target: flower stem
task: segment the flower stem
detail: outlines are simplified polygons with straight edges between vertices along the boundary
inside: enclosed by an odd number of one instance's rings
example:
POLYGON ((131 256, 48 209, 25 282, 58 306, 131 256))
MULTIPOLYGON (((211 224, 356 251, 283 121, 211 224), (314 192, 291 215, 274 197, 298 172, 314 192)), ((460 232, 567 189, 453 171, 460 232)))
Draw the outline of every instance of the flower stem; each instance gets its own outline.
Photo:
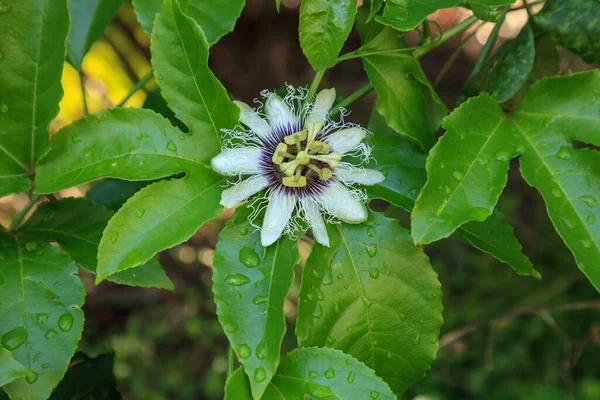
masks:
POLYGON ((85 88, 83 75, 82 71, 79 71, 79 75, 81 88, 83 107, 84 115, 88 116, 89 112, 86 96, 86 90, 85 88))
POLYGON ((234 371, 235 356, 232 345, 229 342, 228 346, 227 365, 227 372, 226 377, 228 378, 231 376, 234 371))
POLYGON ((332 112, 330 113, 330 117, 336 117, 340 112, 340 108, 345 108, 366 95, 373 89, 372 83, 368 83, 368 84, 360 88, 345 98, 337 104, 332 107, 332 112))
POLYGON ((316 73, 310 86, 309 91, 306 98, 304 102, 304 104, 306 104, 312 101, 312 99, 317 91, 321 81, 322 80, 327 69, 325 68, 316 72, 316 73))
POLYGON ((116 106, 117 107, 121 107, 139 90, 151 79, 153 75, 153 71, 151 69, 149 72, 140 79, 128 93, 116 106))
POLYGON ((42 196, 36 194, 31 197, 29 202, 17 215, 10 225, 9 230, 9 231, 13 231, 19 227, 23 221, 23 220, 28 213, 37 202, 40 198, 42 196))

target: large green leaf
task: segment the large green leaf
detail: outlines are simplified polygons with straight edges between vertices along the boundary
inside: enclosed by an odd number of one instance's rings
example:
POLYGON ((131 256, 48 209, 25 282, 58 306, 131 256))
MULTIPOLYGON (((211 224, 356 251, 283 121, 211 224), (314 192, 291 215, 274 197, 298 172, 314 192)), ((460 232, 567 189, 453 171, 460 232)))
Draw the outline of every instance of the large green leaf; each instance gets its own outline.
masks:
POLYGON ((1 279, 0 292, 0 334, 2 346, 11 352, 13 357, 31 371, 35 375, 16 379, 3 388, 11 398, 27 400, 47 399, 66 371, 81 335, 84 320, 82 309, 85 293, 82 283, 76 275, 77 269, 68 257, 62 254, 57 247, 48 244, 24 243, 15 237, 14 241, 3 241, 0 245, 0 275, 1 279))
POLYGON ((332 66, 335 62, 339 53, 349 34, 355 20, 357 0, 303 0, 300 9, 299 38, 301 47, 303 52, 314 69, 319 70, 332 66))
POLYGON ((600 31, 600 3, 596 0, 571 0, 567 1, 557 0, 547 0, 543 8, 534 18, 535 25, 544 30, 553 36, 561 45, 578 54, 586 61, 592 63, 600 63, 600 31))
POLYGON ((89 400, 121 400, 122 398, 116 388, 117 384, 113 372, 113 354, 106 354, 100 355, 95 358, 91 358, 83 354, 79 353, 72 358, 71 366, 60 383, 51 395, 50 400, 84 399, 89 400))
POLYGON ((11 382, 20 377, 35 376, 28 369, 12 357, 11 353, 3 347, 0 347, 0 387, 5 385, 11 382))
MULTIPOLYGON (((245 0, 179 0, 183 13, 195 20, 202 28, 210 45, 214 44, 224 35, 232 31, 245 3, 245 0)), ((146 33, 151 35, 156 14, 159 10, 161 5, 161 0, 132 0, 133 5, 139 21, 146 33)))
POLYGON ((60 80, 65 56, 65 41, 69 27, 66 0, 3 0, 0 15, 0 197, 12 193, 22 193, 30 188, 30 176, 38 158, 46 152, 48 147, 48 125, 58 112, 58 103, 63 94, 60 80))
POLYGON ((418 61, 412 56, 406 53, 390 52, 381 51, 397 48, 403 43, 392 29, 387 28, 382 31, 358 51, 366 55, 362 57, 365 70, 378 95, 376 106, 379 113, 385 117, 387 124, 397 132, 417 140, 425 150, 431 148, 435 142, 435 134, 447 109, 433 89, 422 71, 418 61))
POLYGON ((439 347, 438 338, 442 322, 441 288, 435 273, 422 249, 415 247, 407 231, 395 220, 371 212, 367 223, 359 225, 330 225, 328 229, 331 247, 315 244, 304 268, 298 310, 296 333, 300 346, 330 346, 341 350, 363 362, 388 383, 395 393, 403 392, 413 383, 424 376, 435 356, 439 347))
POLYGON ((91 189, 86 192, 86 197, 98 204, 100 204, 115 212, 122 207, 124 203, 138 191, 149 184, 151 182, 143 181, 128 181, 108 178, 95 183, 91 189))
POLYGON ((390 26, 401 31, 410 31, 419 25, 428 15, 441 8, 446 8, 453 7, 459 4, 461 0, 388 0, 384 9, 383 15, 374 18, 378 22, 390 26))
POLYGON ((600 288, 600 269, 597 264, 600 254, 600 214, 598 203, 600 196, 600 153, 592 149, 572 147, 575 140, 600 146, 600 117, 600 71, 595 70, 570 76, 546 78, 532 86, 523 102, 510 118, 504 115, 493 99, 485 94, 470 100, 449 116, 445 124, 448 130, 432 151, 427 161, 428 181, 418 199, 412 216, 413 236, 418 243, 428 243, 448 235, 461 224, 469 220, 481 220, 491 213, 505 182, 509 159, 521 153, 520 166, 523 177, 542 194, 550 217, 558 232, 574 254, 578 265, 596 288, 600 288), (448 194, 443 185, 450 187, 448 194))
POLYGON ((123 0, 69 0, 68 6, 71 17, 71 25, 67 41, 67 51, 70 61, 77 70, 81 69, 81 64, 84 57, 94 42, 100 38, 108 25, 123 3, 123 0))
MULTIPOLYGON (((277 372, 268 386, 262 400, 298 399, 315 398, 340 399, 370 399, 374 400, 389 399, 397 399, 387 384, 377 377, 374 372, 362 363, 339 351, 332 349, 312 347, 295 349, 283 357, 277 372)), ((227 380, 225 400, 253 400, 248 380, 241 367, 227 380)))
MULTIPOLYGON (((113 212, 86 199, 68 198, 53 202, 41 204, 36 211, 19 229, 19 237, 24 241, 42 241, 57 242, 64 251, 69 254, 75 262, 91 272, 96 272, 98 247, 102 233, 113 214, 113 212)), ((123 284, 134 286, 156 287, 166 289, 173 289, 173 284, 165 274, 160 265, 155 259, 151 259, 146 264, 135 269, 122 272, 111 276, 110 280, 123 284)))
MULTIPOLYGON (((416 145, 403 138, 398 136, 386 126, 381 116, 374 111, 369 129, 377 135, 370 139, 370 143, 373 147, 373 161, 369 163, 368 167, 381 171, 387 178, 380 183, 366 188, 370 198, 381 198, 408 211, 412 211, 419 192, 426 182, 425 155, 418 149, 416 145)), ((460 239, 480 250, 511 266, 518 274, 525 275, 540 276, 530 261, 522 252, 522 246, 514 234, 513 228, 505 222, 502 214, 495 209, 490 218, 482 222, 470 222, 458 228, 456 232, 460 239)))
POLYGON ((535 47, 533 33, 529 25, 525 25, 519 34, 515 39, 505 42, 483 65, 479 73, 472 77, 467 85, 463 90, 463 97, 470 97, 485 91, 499 102, 504 102, 512 98, 526 83, 534 65, 535 53, 535 47))
POLYGON ((294 276, 293 268, 299 259, 296 242, 284 236, 267 249, 261 246, 260 233, 247 221, 252 211, 251 207, 241 207, 236 211, 234 219, 230 220, 220 234, 214 256, 213 288, 218 317, 226 333, 250 379, 253 394, 255 398, 261 398, 279 364, 281 343, 286 327, 283 305, 294 276))

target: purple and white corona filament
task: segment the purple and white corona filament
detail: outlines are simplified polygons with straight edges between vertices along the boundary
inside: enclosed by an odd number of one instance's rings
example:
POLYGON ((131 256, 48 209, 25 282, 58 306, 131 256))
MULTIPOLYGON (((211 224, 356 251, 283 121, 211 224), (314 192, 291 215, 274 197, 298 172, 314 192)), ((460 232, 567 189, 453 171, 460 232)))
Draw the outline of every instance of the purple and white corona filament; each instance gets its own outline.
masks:
MULTIPOLYGON (((265 189, 265 195, 252 204, 267 205, 261 232, 261 243, 266 247, 273 243, 284 233, 293 233, 297 227, 296 217, 306 221, 312 230, 316 241, 325 246, 330 246, 325 223, 340 220, 347 223, 363 223, 367 218, 366 195, 351 185, 375 185, 385 178, 380 172, 356 166, 344 160, 344 156, 352 156, 361 163, 369 159, 370 149, 363 141, 367 132, 358 125, 332 121, 327 117, 335 99, 335 89, 327 89, 320 92, 313 103, 303 106, 307 89, 290 87, 284 99, 267 91, 261 92, 266 103, 256 111, 243 102, 235 102, 241 111, 240 120, 249 129, 226 130, 228 136, 221 153, 212 159, 211 163, 214 170, 224 175, 235 176, 251 175, 244 180, 239 180, 223 191, 220 204, 230 208, 265 189)), ((257 215, 263 209, 260 205, 253 215, 257 215)))

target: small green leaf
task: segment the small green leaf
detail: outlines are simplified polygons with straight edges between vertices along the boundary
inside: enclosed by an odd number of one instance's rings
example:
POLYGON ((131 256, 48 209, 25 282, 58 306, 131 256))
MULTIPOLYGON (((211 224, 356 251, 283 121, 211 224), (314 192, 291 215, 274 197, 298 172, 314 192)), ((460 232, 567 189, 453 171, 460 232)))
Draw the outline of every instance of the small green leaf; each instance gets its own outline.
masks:
POLYGON ((276 0, 276 8, 278 12, 280 12, 281 0, 276 0))
POLYGON ((388 0, 384 9, 383 15, 375 17, 376 21, 385 25, 391 26, 395 29, 402 31, 409 31, 415 28, 430 14, 439 9, 453 7, 459 4, 461 0, 388 0))
MULTIPOLYGON (((224 35, 233 31, 236 21, 239 17, 244 6, 246 0, 229 0, 225 1, 219 0, 179 0, 183 13, 195 20, 202 28, 210 45, 214 44, 224 35)), ((161 6, 161 0, 133 0, 132 3, 140 23, 147 34, 151 36, 155 17, 161 6)))
POLYGON ((60 80, 64 61, 65 49, 65 41, 69 27, 66 0, 2 0, 3 11, 0 15, 0 197, 12 193, 22 193, 30 188, 30 177, 36 162, 48 149, 48 125, 58 112, 58 103, 63 94, 60 80))
POLYGON ((16 238, 12 242, 4 241, 0 244, 0 255, 3 260, 0 264, 0 274, 2 281, 0 288, 0 301, 2 305, 0 309, 0 339, 4 348, 11 351, 13 357, 35 374, 17 379, 2 388, 12 399, 21 398, 25 400, 42 400, 48 398, 52 390, 62 378, 81 337, 84 318, 81 308, 84 302, 85 291, 82 283, 76 275, 77 269, 68 257, 62 254, 56 246, 31 242, 25 243, 16 238))
MULTIPOLYGON (((421 153, 415 145, 406 139, 398 136, 389 128, 385 126, 385 120, 375 111, 369 125, 370 130, 376 134, 370 141, 373 148, 373 157, 378 163, 371 162, 367 167, 379 170, 386 175, 386 179, 381 183, 366 188, 369 198, 380 198, 408 211, 412 211, 419 192, 426 181, 425 154, 421 153)), ((540 276, 530 261, 522 252, 522 246, 514 234, 513 228, 504 221, 504 217, 498 210, 494 210, 493 214, 486 220, 482 222, 469 222, 459 228, 456 233, 461 240, 511 266, 518 274, 525 275, 540 276)))
POLYGON ((28 369, 12 357, 11 353, 3 347, 0 347, 0 387, 5 385, 13 381, 18 378, 22 377, 31 376, 35 376, 28 369))
POLYGON ((493 22, 497 22, 500 18, 503 12, 497 8, 512 4, 516 0, 464 0, 462 5, 469 8, 473 11, 474 15, 483 20, 493 22))
POLYGON ((474 96, 482 92, 486 92, 492 96, 498 102, 502 103, 512 98, 526 83, 534 65, 535 53, 535 49, 533 33, 529 25, 525 25, 519 34, 515 39, 505 42, 483 65, 479 73, 472 77, 463 91, 463 98, 474 96))
POLYGON ((422 249, 415 247, 407 231, 395 220, 371 212, 368 222, 360 225, 330 225, 328 230, 331 248, 315 244, 304 268, 299 299, 296 335, 300 346, 330 346, 341 350, 353 356, 374 370, 377 375, 383 377, 395 393, 403 392, 413 383, 424 376, 438 350, 438 338, 442 322, 441 288, 435 273, 422 249))
POLYGON ((236 212, 233 220, 230 220, 220 234, 214 256, 213 288, 218 317, 241 363, 247 371, 255 398, 261 398, 279 363, 281 343, 286 327, 283 305, 293 280, 294 273, 293 268, 299 259, 296 242, 284 236, 269 248, 262 248, 260 240, 260 233, 249 223, 248 219, 252 211, 251 207, 239 207, 236 212))
MULTIPOLYGON (((306 394, 312 398, 345 399, 367 399, 378 400, 387 399, 391 400, 396 398, 389 386, 376 376, 374 372, 361 362, 338 350, 324 348, 311 347, 296 349, 287 354, 282 360, 277 372, 268 386, 261 400, 300 399, 305 399, 306 394)), ((252 400, 248 379, 244 374, 244 369, 240 368, 227 380, 225 400, 252 400)))
POLYGON ((193 136, 201 136, 201 150, 196 157, 206 162, 220 152, 222 142, 221 137, 221 129, 234 127, 238 122, 239 110, 229 99, 226 91, 208 67, 208 45, 201 27, 190 18, 183 14, 176 0, 165 0, 153 31, 151 43, 152 51, 152 61, 157 79, 163 95, 176 116, 188 126, 193 136))
POLYGON ((81 353, 77 353, 73 358, 71 362, 72 366, 68 370, 63 379, 51 395, 50 400, 54 400, 79 399, 84 398, 90 400, 121 400, 122 398, 116 388, 117 384, 113 372, 113 354, 106 354, 100 355, 95 358, 91 358, 81 353))
POLYGON ((124 1, 122 0, 69 0, 68 6, 72 21, 67 40, 67 50, 70 61, 76 69, 80 70, 82 61, 84 57, 94 42, 100 38, 124 1))
POLYGON ((336 59, 352 28, 355 19, 357 0, 305 0, 301 2, 300 11, 299 34, 300 44, 303 52, 312 66, 317 71, 331 66, 335 63, 336 59))
MULTIPOLYGON (((114 212, 85 199, 68 198, 53 202, 41 204, 33 215, 19 229, 19 236, 22 241, 42 241, 57 242, 64 251, 70 255, 73 260, 84 268, 92 272, 96 273, 98 247, 103 231, 114 212)), ((173 285, 155 259, 151 259, 143 266, 111 276, 110 280, 117 283, 135 286, 154 287, 168 289, 173 289, 173 285)))
POLYGON ((586 61, 590 63, 600 63, 600 27, 600 3, 596 0, 571 0, 567 1, 559 0, 548 0, 541 11, 533 17, 535 25, 550 34, 559 43, 568 49, 578 54, 586 61))

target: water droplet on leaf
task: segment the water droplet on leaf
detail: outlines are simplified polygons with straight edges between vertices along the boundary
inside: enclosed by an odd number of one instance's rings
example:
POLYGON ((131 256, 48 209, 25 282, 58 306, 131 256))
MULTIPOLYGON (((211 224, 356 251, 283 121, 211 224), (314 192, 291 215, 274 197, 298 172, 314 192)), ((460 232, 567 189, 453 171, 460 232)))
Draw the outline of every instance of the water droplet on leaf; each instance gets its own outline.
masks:
POLYGON ((314 379, 315 378, 319 375, 318 374, 316 371, 310 371, 309 373, 309 377, 314 379))
POLYGON ((225 332, 230 333, 237 331, 238 327, 238 325, 234 322, 224 322, 223 325, 225 332))
POLYGON ((47 313, 37 313, 35 316, 36 319, 39 323, 44 324, 48 321, 48 317, 49 317, 47 313))
POLYGON ((551 192, 552 195, 557 198, 561 198, 562 197, 562 193, 558 190, 556 189, 552 189, 551 192))
POLYGON ((167 144, 167 149, 171 151, 177 151, 177 147, 173 141, 171 139, 167 144))
POLYGON ((460 182, 463 178, 463 174, 462 173, 458 171, 454 171, 453 173, 453 177, 456 178, 454 179, 460 182))
POLYGON ((372 258, 377 254, 377 250, 378 250, 376 245, 366 245, 365 243, 365 248, 368 255, 372 258))
POLYGON ((420 342, 420 334, 417 334, 412 337, 411 341, 413 345, 418 345, 420 342))
POLYGON ((32 251, 36 249, 37 247, 37 243, 35 242, 29 242, 25 244, 25 249, 28 251, 32 251))
POLYGON ((226 278, 226 282, 231 285, 234 286, 241 286, 246 284, 250 282, 250 278, 242 274, 234 274, 232 275, 228 275, 226 278))
POLYGON ((247 235, 248 231, 249 230, 245 227, 244 227, 240 229, 240 234, 243 236, 247 235))
POLYGON ((324 374, 327 379, 333 379, 335 376, 335 370, 331 367, 325 371, 325 374, 324 374))
POLYGON ((58 321, 58 325, 60 329, 64 332, 69 332, 72 328, 72 327, 74 321, 74 317, 70 314, 64 314, 59 317, 58 321))
POLYGON ((340 312, 340 307, 339 303, 335 302, 337 303, 334 303, 334 305, 333 310, 335 314, 339 314, 340 312))
POLYGON ((323 310, 321 305, 319 304, 317 304, 312 314, 313 317, 316 318, 320 318, 323 314, 323 310))
POLYGON ((17 327, 5 333, 0 340, 3 347, 6 349, 11 351, 16 349, 23 345, 26 341, 28 336, 27 332, 24 327, 17 327))
POLYGON ((252 248, 248 247, 243 247, 239 253, 239 259, 245 266, 250 268, 257 267, 260 263, 260 259, 258 254, 252 248))
POLYGON ((58 335, 57 331, 53 329, 48 329, 45 334, 45 338, 48 340, 50 340, 58 335))
POLYGON ((118 233, 113 233, 112 235, 111 233, 110 240, 113 244, 117 242, 119 235, 118 233))
POLYGON ((379 393, 376 391, 374 390, 370 392, 370 397, 374 400, 378 398, 379 397, 379 393))
POLYGON ((595 224, 596 220, 596 218, 594 214, 593 213, 589 213, 586 219, 587 223, 591 226, 595 224))
POLYGON ((494 159, 498 161, 509 161, 511 157, 511 153, 510 153, 506 151, 499 151, 494 154, 494 159))
POLYGON ((371 278, 376 279, 379 277, 379 270, 376 268, 372 268, 369 270, 369 274, 371 278))
POLYGON ((77 135, 73 135, 71 138, 73 143, 76 144, 80 142, 81 142, 81 137, 80 139, 77 135))
POLYGON ((597 206, 598 203, 596 199, 592 196, 588 195, 585 195, 578 198, 585 203, 590 207, 592 208, 596 206, 597 206))
POLYGON ((248 345, 243 344, 239 346, 238 347, 238 354, 240 358, 244 359, 248 358, 251 354, 251 351, 248 345))
POLYGON ((47 369, 49 366, 49 364, 48 363, 44 363, 41 365, 43 369, 47 369))
POLYGON ((25 380, 26 378, 27 383, 32 384, 36 382, 39 376, 39 374, 35 372, 32 371, 32 375, 26 376, 25 380))
POLYGON ((566 146, 562 147, 561 147, 559 151, 556 154, 557 157, 564 160, 570 159, 572 155, 572 151, 570 147, 566 146))
POLYGON ((141 218, 143 217, 145 213, 145 209, 137 209, 136 212, 136 216, 137 218, 141 218))
POLYGON ((327 344, 332 345, 335 343, 336 339, 336 338, 331 335, 330 334, 327 338, 327 344))
POLYGON ((592 247, 592 242, 588 240, 584 239, 585 240, 581 240, 581 244, 586 248, 588 249, 592 247))
POLYGON ((348 375, 347 380, 348 383, 352 384, 354 382, 355 378, 355 374, 354 372, 350 372, 348 375))
POLYGON ((260 367, 254 370, 254 381, 258 383, 259 383, 265 380, 266 378, 266 374, 264 368, 260 367))

